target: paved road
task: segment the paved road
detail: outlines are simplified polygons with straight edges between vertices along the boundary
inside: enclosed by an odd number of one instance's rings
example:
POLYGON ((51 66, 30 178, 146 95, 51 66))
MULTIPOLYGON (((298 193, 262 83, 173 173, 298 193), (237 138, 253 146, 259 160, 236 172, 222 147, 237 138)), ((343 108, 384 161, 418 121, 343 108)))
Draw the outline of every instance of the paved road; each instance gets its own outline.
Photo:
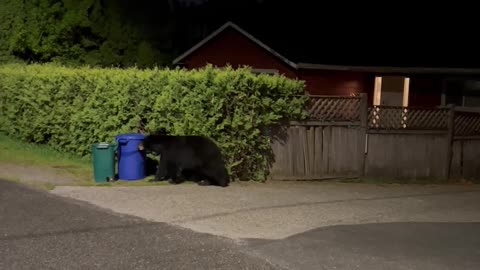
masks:
POLYGON ((0 269, 20 270, 25 269, 191 269, 275 269, 267 261, 244 253, 240 246, 228 240, 218 237, 194 232, 162 223, 148 222, 141 219, 112 213, 81 202, 55 196, 43 191, 38 191, 13 183, 0 180, 0 269))
POLYGON ((250 240, 248 244, 253 253, 268 259, 287 269, 317 269, 334 269, 351 270, 355 269, 376 270, 476 270, 480 269, 480 223, 382 223, 380 224, 343 225, 316 229, 281 240, 250 240))
MULTIPOLYGON (((429 221, 387 222, 378 222, 357 224, 329 225, 295 234, 285 238, 275 240, 257 239, 245 239, 241 243, 157 222, 148 222, 142 219, 113 213, 82 202, 55 196, 46 192, 33 190, 13 183, 0 181, 0 269, 296 269, 369 269, 373 270, 388 269, 397 270, 416 269, 421 270, 480 269, 480 223, 475 218, 479 205, 474 205, 476 192, 458 193, 442 195, 442 201, 432 194, 414 201, 426 213, 425 209, 444 207, 449 219, 463 221, 433 222, 429 221), (435 198, 427 204, 422 201, 428 198, 435 198), (463 216, 456 216, 455 211, 461 212, 463 216), (456 206, 449 208, 441 203, 456 206)), ((345 208, 356 212, 359 202, 355 199, 351 204, 337 210, 345 212, 345 208)), ((387 200, 381 199, 373 202, 390 205, 387 200)), ((372 208, 372 204, 364 204, 364 210, 372 208)), ((178 202, 184 201, 174 197, 169 199, 178 202)), ((408 206, 400 201, 393 201, 397 204, 408 206)), ((398 212, 405 213, 398 208, 391 208, 398 212)), ((403 198, 409 203, 413 198, 403 198)), ((123 200, 120 193, 117 200, 123 200)), ((144 207, 152 207, 147 202, 144 207)), ((252 226, 250 230, 255 231, 256 227, 252 226)), ((328 204, 321 204, 320 209, 328 204)), ((166 206, 159 204, 159 208, 166 206)))
POLYGON ((476 186, 446 185, 436 186, 410 185, 384 185, 317 183, 272 183, 268 184, 235 184, 226 189, 190 185, 151 187, 129 187, 107 188, 83 187, 58 187, 53 193, 86 201, 122 213, 135 215, 156 221, 180 225, 201 232, 206 232, 239 240, 250 254, 267 260, 286 269, 302 270, 335 269, 350 270, 354 269, 379 270, 439 270, 456 269, 461 270, 480 269, 480 188, 476 186))

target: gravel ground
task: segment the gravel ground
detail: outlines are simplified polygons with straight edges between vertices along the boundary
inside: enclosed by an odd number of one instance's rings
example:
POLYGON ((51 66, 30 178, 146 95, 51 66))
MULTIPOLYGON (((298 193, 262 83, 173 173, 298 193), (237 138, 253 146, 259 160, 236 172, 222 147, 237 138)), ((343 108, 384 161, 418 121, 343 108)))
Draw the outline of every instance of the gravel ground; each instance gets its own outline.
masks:
POLYGON ((200 232, 228 237, 238 240, 251 238, 268 239, 280 239, 322 227, 338 225, 397 222, 480 222, 480 188, 476 186, 446 185, 442 186, 424 185, 390 185, 322 183, 288 182, 286 183, 254 184, 234 184, 228 188, 202 187, 195 185, 162 186, 152 187, 57 187, 52 192, 58 195, 82 200, 119 213, 130 214, 154 221, 165 222, 200 232))

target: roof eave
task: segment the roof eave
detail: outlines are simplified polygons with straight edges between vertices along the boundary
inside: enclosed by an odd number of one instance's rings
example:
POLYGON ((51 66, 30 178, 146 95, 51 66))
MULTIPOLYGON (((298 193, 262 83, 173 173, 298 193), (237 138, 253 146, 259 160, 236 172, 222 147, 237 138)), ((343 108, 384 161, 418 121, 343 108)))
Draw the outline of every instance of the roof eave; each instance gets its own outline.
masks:
POLYGON ((480 69, 458 68, 446 68, 424 67, 406 67, 384 66, 354 66, 332 65, 315 64, 307 63, 298 63, 297 65, 298 69, 311 69, 324 70, 347 71, 369 72, 388 73, 404 73, 427 74, 451 74, 480 75, 480 69))

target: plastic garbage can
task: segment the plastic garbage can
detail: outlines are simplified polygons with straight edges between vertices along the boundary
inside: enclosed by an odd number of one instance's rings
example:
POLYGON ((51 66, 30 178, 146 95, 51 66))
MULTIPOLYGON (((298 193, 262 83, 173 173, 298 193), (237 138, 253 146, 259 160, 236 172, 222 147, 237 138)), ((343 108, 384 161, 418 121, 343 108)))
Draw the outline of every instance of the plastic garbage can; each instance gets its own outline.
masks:
POLYGON ((94 178, 95 182, 100 183, 106 182, 114 180, 115 176, 115 153, 117 145, 112 143, 98 143, 92 145, 91 148, 93 162, 94 172, 94 178))
POLYGON ((138 146, 140 142, 142 142, 145 136, 139 133, 129 133, 127 134, 121 134, 116 136, 115 139, 118 145, 117 156, 118 154, 118 178, 124 180, 137 180, 145 178, 145 173, 144 166, 145 158, 143 153, 139 151, 138 146))

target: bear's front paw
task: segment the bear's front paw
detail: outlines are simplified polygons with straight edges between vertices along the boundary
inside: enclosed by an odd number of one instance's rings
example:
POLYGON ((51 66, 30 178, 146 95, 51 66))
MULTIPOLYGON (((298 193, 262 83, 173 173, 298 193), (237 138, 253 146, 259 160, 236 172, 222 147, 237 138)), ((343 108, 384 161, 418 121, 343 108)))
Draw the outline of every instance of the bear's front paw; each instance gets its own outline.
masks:
POLYGON ((206 186, 211 185, 210 181, 206 180, 202 180, 198 182, 198 185, 202 186, 206 186))

